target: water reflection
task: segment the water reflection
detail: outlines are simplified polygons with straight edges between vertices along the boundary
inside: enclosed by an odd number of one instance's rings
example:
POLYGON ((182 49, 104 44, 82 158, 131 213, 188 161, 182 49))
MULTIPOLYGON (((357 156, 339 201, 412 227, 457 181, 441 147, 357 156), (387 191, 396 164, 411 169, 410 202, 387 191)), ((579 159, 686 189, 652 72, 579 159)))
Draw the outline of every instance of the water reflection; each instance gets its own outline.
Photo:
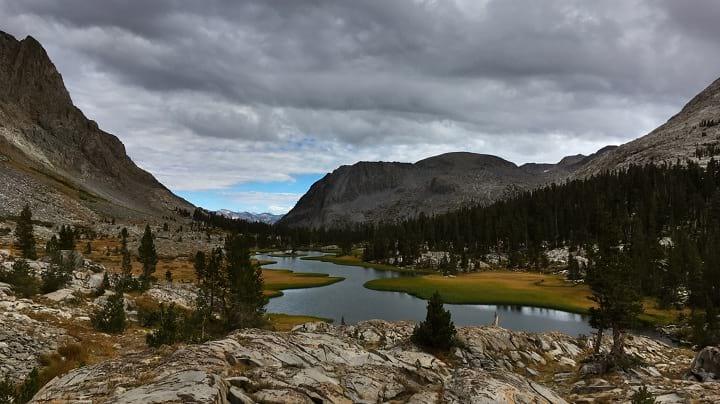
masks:
MULTIPOLYGON (((260 255, 256 258, 277 261, 277 264, 265 265, 266 269, 288 269, 299 272, 325 273, 334 276, 345 277, 344 281, 320 288, 287 290, 282 297, 271 299, 268 310, 272 312, 313 315, 332 319, 339 323, 342 317, 348 323, 371 319, 383 319, 391 321, 408 320, 418 321, 424 319, 426 302, 404 293, 376 291, 364 288, 364 283, 370 280, 380 278, 391 278, 411 275, 360 267, 343 266, 325 262, 304 260, 297 258, 260 255)), ((486 325, 492 323, 496 312, 500 316, 500 326, 511 329, 539 332, 548 331, 559 331, 570 334, 588 334, 592 331, 583 315, 549 309, 532 307, 499 305, 445 305, 451 311, 455 325, 486 325)), ((321 255, 312 251, 309 255, 321 255)))

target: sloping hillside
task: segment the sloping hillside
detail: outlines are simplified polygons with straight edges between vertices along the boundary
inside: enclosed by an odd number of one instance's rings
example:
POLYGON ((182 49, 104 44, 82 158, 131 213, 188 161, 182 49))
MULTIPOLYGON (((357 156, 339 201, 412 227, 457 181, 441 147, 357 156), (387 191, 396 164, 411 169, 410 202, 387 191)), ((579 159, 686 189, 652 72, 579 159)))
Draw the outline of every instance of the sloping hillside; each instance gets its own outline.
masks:
POLYGON ((685 105, 679 113, 672 117, 665 123, 647 135, 625 144, 612 151, 601 156, 578 170, 574 175, 579 178, 604 171, 627 167, 632 164, 638 165, 672 163, 689 159, 696 160, 702 163, 707 162, 713 155, 716 159, 720 154, 720 78, 697 95, 685 105))
POLYGON ((141 218, 151 216, 172 215, 175 209, 193 209, 192 205, 172 193, 149 173, 139 168, 127 155, 124 147, 118 138, 99 129, 96 123, 86 118, 82 112, 74 106, 61 77, 41 45, 32 36, 19 41, 10 35, 0 32, 0 215, 15 215, 24 204, 29 203, 38 219, 54 221, 84 221, 107 217, 141 218))

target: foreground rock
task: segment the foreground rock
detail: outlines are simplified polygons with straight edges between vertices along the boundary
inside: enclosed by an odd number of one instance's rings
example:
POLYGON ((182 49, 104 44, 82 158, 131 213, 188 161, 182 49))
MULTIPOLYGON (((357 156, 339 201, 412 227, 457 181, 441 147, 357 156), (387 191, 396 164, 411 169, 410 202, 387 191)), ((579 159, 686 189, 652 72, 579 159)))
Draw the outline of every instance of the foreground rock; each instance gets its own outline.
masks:
POLYGON ((714 380, 720 380, 720 348, 716 347, 704 347, 697 355, 693 361, 690 371, 691 376, 702 382, 714 380))
POLYGON ((556 333, 536 334, 510 331, 495 327, 469 327, 458 330, 462 345, 442 359, 420 351, 407 341, 414 324, 371 321, 352 326, 337 327, 321 323, 306 324, 287 334, 255 329, 236 332, 221 340, 193 346, 144 351, 73 371, 50 382, 35 397, 34 402, 72 401, 133 403, 150 402, 242 403, 311 403, 315 402, 346 403, 405 402, 418 403, 473 403, 516 402, 520 403, 607 402, 626 401, 644 384, 661 402, 717 402, 720 398, 720 385, 714 382, 702 383, 683 380, 682 373, 689 368, 692 354, 643 337, 629 337, 628 351, 638 355, 647 364, 631 371, 602 376, 584 375, 579 370, 591 347, 587 337, 575 338, 556 333))
POLYGON ((222 340, 179 349, 167 355, 145 352, 77 370, 48 384, 35 398, 35 402, 50 402, 54 400, 89 400, 93 402, 139 403, 144 402, 295 402, 374 403, 395 400, 403 402, 435 402, 442 398, 446 402, 553 402, 565 402, 562 398, 548 389, 521 376, 501 369, 492 370, 457 368, 433 356, 389 341, 406 335, 407 326, 400 326, 397 333, 386 323, 374 323, 372 327, 348 327, 341 329, 328 326, 317 326, 288 333, 253 330, 238 332, 222 340), (379 341, 363 338, 373 333, 361 328, 371 328, 379 332, 390 331, 389 338, 379 341))

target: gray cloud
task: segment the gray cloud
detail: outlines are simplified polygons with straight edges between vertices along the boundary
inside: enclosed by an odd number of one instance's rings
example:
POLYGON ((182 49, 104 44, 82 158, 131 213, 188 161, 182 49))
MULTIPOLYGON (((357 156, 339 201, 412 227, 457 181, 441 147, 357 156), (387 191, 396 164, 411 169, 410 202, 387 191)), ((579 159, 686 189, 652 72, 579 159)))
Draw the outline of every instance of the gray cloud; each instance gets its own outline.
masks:
POLYGON ((641 135, 663 122, 720 73, 719 4, 710 0, 687 3, 669 0, 549 1, 464 0, 348 1, 297 0, 289 1, 73 0, 0 0, 0 13, 5 16, 5 29, 18 36, 31 34, 41 41, 57 64, 76 103, 92 118, 125 141, 133 158, 175 189, 214 189, 257 179, 284 180, 295 174, 325 171, 360 160, 415 160, 445 151, 464 150, 495 154, 516 162, 557 161, 565 154, 589 153, 608 143, 620 143, 641 135))

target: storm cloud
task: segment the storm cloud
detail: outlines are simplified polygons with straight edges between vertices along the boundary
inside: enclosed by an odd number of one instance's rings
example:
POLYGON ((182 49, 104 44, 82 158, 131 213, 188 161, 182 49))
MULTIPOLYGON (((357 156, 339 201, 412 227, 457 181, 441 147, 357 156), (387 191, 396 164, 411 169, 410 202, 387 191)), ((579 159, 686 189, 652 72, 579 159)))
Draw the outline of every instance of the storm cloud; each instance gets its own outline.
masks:
POLYGON ((122 139, 134 159, 174 190, 223 189, 239 183, 261 180, 286 181, 299 174, 322 173, 359 160, 413 161, 443 152, 462 150, 495 154, 515 162, 555 162, 567 154, 590 153, 607 144, 619 144, 645 134, 677 112, 688 99, 720 75, 720 2, 707 0, 689 2, 638 0, 595 1, 419 0, 276 1, 166 0, 0 0, 3 29, 19 37, 31 34, 43 44, 58 67, 76 104, 92 119, 122 139))

